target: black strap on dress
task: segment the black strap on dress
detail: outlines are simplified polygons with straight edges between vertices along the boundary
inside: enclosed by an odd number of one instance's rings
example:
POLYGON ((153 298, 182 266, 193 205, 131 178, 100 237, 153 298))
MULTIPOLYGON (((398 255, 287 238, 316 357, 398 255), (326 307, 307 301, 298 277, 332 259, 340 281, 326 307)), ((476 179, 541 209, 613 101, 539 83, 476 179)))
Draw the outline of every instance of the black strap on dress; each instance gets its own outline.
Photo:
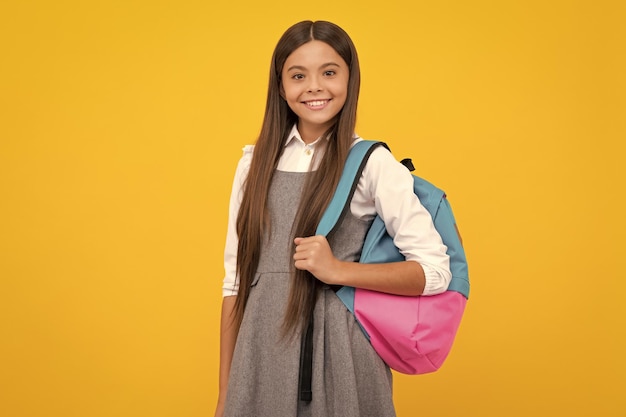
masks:
POLYGON ((302 335, 301 344, 300 364, 299 383, 299 400, 309 403, 312 401, 312 371, 313 349, 313 314, 311 314, 308 324, 302 335))

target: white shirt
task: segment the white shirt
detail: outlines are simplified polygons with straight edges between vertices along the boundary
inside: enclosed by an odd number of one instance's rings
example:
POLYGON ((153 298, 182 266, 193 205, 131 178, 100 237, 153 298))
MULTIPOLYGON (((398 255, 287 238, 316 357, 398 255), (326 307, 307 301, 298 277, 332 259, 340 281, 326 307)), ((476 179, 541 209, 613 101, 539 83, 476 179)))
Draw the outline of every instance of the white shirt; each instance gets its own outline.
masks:
MULTIPOLYGON (((411 173, 384 147, 378 147, 372 153, 364 169, 350 205, 351 215, 363 220, 371 220, 378 214, 384 222, 388 233, 393 237, 394 243, 407 260, 420 263, 425 273, 425 284, 424 295, 434 295, 446 291, 451 279, 451 275, 447 250, 434 226, 430 215, 413 192, 413 181, 411 173)), ((248 145, 243 148, 243 155, 237 166, 230 201, 228 226, 224 258, 225 274, 223 282, 223 296, 236 295, 238 290, 238 280, 236 269, 238 239, 236 231, 236 221, 243 193, 243 184, 248 173, 253 152, 254 146, 248 145)), ((278 170, 292 172, 306 172, 317 167, 311 164, 320 140, 305 145, 295 125, 285 144, 285 148, 278 165, 278 170)), ((356 135, 354 143, 363 140, 356 135)), ((315 160, 320 161, 321 154, 315 160)), ((324 147, 319 147, 322 152, 324 147)))

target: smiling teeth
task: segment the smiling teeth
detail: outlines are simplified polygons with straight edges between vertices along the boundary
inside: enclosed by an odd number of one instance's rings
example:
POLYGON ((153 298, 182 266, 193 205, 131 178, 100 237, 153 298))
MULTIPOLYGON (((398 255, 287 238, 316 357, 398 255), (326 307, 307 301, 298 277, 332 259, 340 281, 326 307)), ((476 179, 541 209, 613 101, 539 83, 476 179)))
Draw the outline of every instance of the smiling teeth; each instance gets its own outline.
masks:
POLYGON ((313 107, 317 106, 321 106, 327 103, 328 100, 317 100, 319 101, 314 101, 306 102, 307 105, 313 107))

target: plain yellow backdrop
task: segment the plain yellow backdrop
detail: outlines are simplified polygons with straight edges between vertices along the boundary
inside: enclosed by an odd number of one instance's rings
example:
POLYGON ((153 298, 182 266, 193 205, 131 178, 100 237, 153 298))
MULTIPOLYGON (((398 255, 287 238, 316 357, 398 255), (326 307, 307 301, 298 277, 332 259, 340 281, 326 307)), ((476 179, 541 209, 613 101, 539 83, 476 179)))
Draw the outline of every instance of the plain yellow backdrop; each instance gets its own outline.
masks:
POLYGON ((366 138, 385 140, 398 158, 412 157, 420 173, 446 190, 454 208, 470 261, 472 294, 456 343, 446 365, 436 374, 394 378, 398 416, 626 416, 624 269, 624 142, 626 138, 626 12, 622 1, 394 1, 376 2, 136 1, 85 2, 68 0, 4 2, 0 9, 0 415, 10 417, 212 416, 217 394, 218 336, 222 258, 230 184, 243 145, 255 142, 265 102, 270 56, 278 37, 289 25, 304 19, 334 20, 351 34, 360 54, 363 80, 357 133, 366 138))

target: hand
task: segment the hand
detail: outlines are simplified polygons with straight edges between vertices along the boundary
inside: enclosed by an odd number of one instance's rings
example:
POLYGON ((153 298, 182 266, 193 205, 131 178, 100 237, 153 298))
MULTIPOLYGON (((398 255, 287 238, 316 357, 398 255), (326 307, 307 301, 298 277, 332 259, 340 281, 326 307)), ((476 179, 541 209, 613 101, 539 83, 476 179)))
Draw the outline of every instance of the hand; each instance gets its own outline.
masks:
POLYGON ((218 402, 214 416, 217 417, 223 417, 224 411, 224 402, 220 400, 218 402))
POLYGON ((319 235, 305 238, 295 238, 296 250, 293 258, 297 269, 310 271, 317 279, 327 284, 337 284, 337 276, 341 263, 333 254, 327 239, 323 236, 319 235))

